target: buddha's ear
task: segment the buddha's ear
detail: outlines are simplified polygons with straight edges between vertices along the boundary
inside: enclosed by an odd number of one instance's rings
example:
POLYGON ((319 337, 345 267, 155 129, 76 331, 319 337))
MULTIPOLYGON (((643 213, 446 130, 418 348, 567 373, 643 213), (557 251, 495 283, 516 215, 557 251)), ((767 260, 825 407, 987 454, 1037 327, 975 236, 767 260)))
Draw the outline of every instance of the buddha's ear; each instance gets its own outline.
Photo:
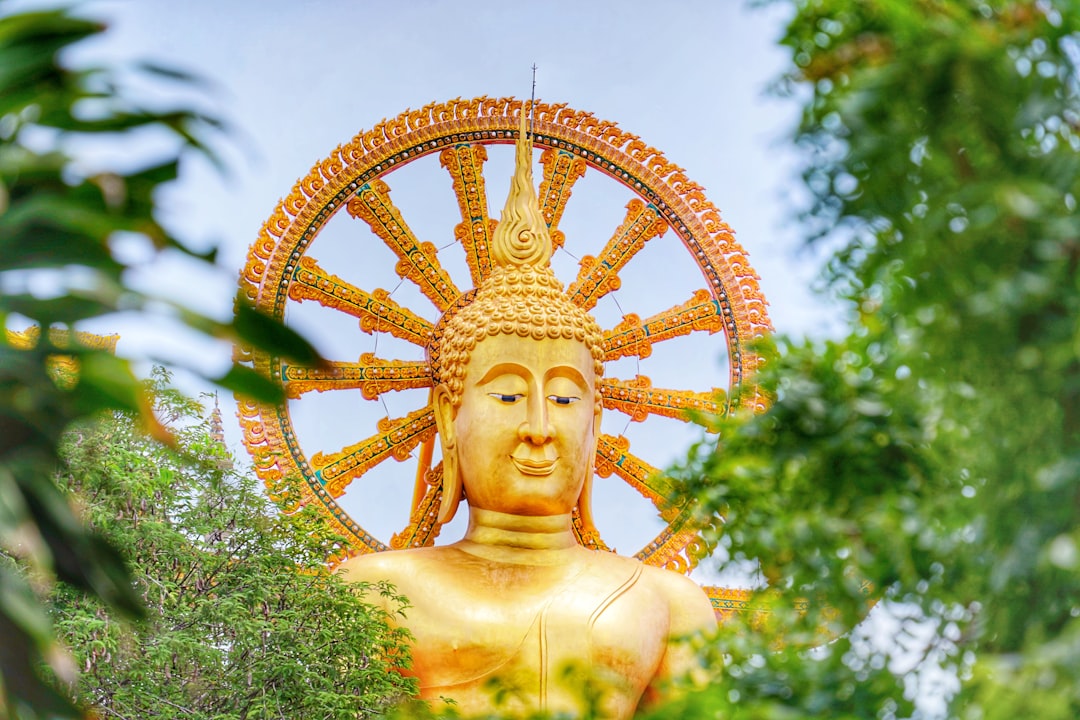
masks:
POLYGON ((456 446, 456 437, 454 430, 453 422, 458 411, 454 406, 449 390, 445 384, 439 384, 432 392, 432 398, 431 402, 438 433, 440 437, 443 449, 456 446))
POLYGON ((449 392, 445 385, 440 385, 433 391, 432 406, 441 444, 443 476, 442 483, 442 495, 437 522, 444 524, 452 520, 462 499, 463 489, 458 470, 456 439, 454 424, 456 410, 449 392))

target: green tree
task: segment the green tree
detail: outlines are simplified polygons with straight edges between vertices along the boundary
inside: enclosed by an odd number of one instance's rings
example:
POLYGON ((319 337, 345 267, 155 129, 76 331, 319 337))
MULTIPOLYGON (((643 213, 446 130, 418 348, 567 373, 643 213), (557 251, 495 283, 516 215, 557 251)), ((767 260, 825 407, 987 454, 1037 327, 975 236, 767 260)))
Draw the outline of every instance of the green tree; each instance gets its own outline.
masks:
MULTIPOLYGON (((174 70, 148 65, 132 68, 64 67, 59 58, 64 49, 103 30, 101 26, 60 11, 14 13, 0 0, 0 549, 0 718, 14 713, 73 716, 76 708, 42 676, 43 659, 55 659, 47 615, 34 592, 14 566, 16 560, 32 564, 43 578, 52 575, 105 601, 110 607, 136 617, 144 612, 121 557, 98 533, 88 530, 52 481, 61 436, 73 421, 112 409, 143 413, 144 421, 165 439, 126 361, 80 344, 71 330, 84 320, 121 310, 174 316, 202 334, 253 344, 307 363, 318 360, 312 349, 288 330, 238 303, 236 319, 223 323, 145 296, 125 285, 125 263, 113 252, 120 238, 139 238, 156 252, 178 252, 200 261, 213 262, 213 253, 199 253, 187 247, 155 219, 156 190, 176 177, 182 156, 196 152, 215 158, 207 142, 220 135, 220 122, 193 109, 190 92, 172 109, 147 109, 124 79, 199 90, 195 80, 174 70), (88 174, 73 155, 79 142, 91 138, 122 144, 153 134, 172 139, 172 147, 140 163, 129 154, 123 171, 88 174), (30 349, 11 345, 5 330, 29 321, 44 329, 30 349), (49 370, 59 355, 79 362, 78 381, 60 381, 49 370)), ((238 365, 214 382, 268 401, 279 397, 273 385, 238 365)))
POLYGON ((62 448, 63 466, 58 485, 83 507, 88 523, 127 557, 148 619, 138 624, 116 622, 101 602, 59 585, 51 608, 58 637, 71 651, 79 672, 79 693, 102 716, 132 718, 354 718, 371 716, 391 700, 413 692, 412 683, 391 669, 405 659, 403 630, 389 630, 384 612, 358 600, 362 588, 345 583, 328 569, 324 560, 335 542, 318 519, 303 511, 283 516, 261 495, 252 476, 232 470, 232 461, 201 415, 202 407, 169 388, 167 375, 159 370, 152 395, 156 413, 178 439, 173 449, 149 439, 133 417, 122 414, 69 431, 62 448))
POLYGON ((1075 2, 1048 0, 796 0, 785 38, 795 61, 782 86, 805 104, 796 142, 805 152, 805 181, 814 201, 803 218, 811 239, 838 246, 826 272, 832 288, 850 307, 850 335, 831 342, 781 341, 762 377, 775 398, 766 414, 723 420, 718 440, 702 442, 679 472, 706 511, 725 515, 724 544, 734 559, 756 560, 770 589, 742 625, 726 628, 714 650, 728 661, 722 679, 684 710, 733 718, 877 718, 909 716, 934 674, 911 672, 920 659, 939 666, 960 683, 941 712, 955 718, 1073 718, 1080 715, 1080 380, 1080 78, 1080 9, 1075 2), (848 632, 868 612, 868 593, 893 614, 898 630, 888 641, 869 642, 864 631, 848 632))

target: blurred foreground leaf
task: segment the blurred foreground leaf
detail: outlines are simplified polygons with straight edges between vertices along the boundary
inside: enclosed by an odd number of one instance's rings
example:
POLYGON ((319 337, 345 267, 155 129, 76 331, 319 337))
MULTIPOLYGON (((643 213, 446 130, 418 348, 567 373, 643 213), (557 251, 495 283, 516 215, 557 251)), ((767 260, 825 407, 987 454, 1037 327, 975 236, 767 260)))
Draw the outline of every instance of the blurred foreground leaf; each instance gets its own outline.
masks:
MULTIPOLYGON (((155 197, 158 189, 178 176, 181 157, 194 151, 217 163, 210 141, 220 134, 221 123, 182 103, 171 109, 147 111, 120 81, 121 69, 64 67, 57 58, 64 48, 103 31, 101 24, 73 17, 68 11, 12 12, 0 1, 0 281, 0 497, 0 717, 78 717, 82 714, 45 666, 70 680, 42 609, 15 568, 29 568, 38 585, 57 577, 129 617, 143 616, 143 605, 123 558, 99 532, 90 528, 53 481, 60 438, 77 421, 114 411, 136 413, 156 438, 167 439, 128 363, 70 333, 80 322, 121 310, 145 312, 168 304, 153 303, 125 285, 125 265, 111 254, 110 240, 119 233, 140 235, 158 250, 170 249, 210 262, 215 253, 191 251, 155 219, 155 197), (75 160, 58 150, 68 138, 99 138, 103 142, 119 142, 153 128, 173 137, 173 150, 135 170, 86 177, 75 160), (13 312, 37 325, 31 340, 10 333, 13 312), (51 289, 46 293, 24 291, 36 277, 51 289), (91 102, 93 116, 74 109, 91 102)), ((193 313, 180 312, 181 320, 207 335, 240 340, 304 362, 320 362, 312 347, 270 320, 242 312, 234 322, 211 322, 193 313)), ((223 385, 266 402, 280 398, 280 390, 247 369, 234 368, 220 379, 223 385)), ((185 72, 148 64, 134 70, 150 80, 198 87, 185 72)))
POLYGON ((701 717, 754 718, 810 717, 863 718, 923 717, 1066 720, 1080 715, 1080 401, 1080 4, 1066 0, 982 2, 974 0, 795 0, 785 39, 794 63, 779 85, 804 107, 795 142, 804 152, 803 178, 813 200, 802 217, 808 239, 836 247, 825 276, 851 315, 847 336, 831 341, 782 341, 763 378, 775 401, 764 415, 723 419, 718 439, 701 443, 678 471, 686 490, 727 521, 718 542, 734 563, 753 564, 774 594, 741 628, 726 627, 716 642, 725 662, 724 676, 698 699, 701 717), (847 634, 809 652, 820 626, 847 634), (866 622, 866 581, 881 599, 866 622), (799 596, 808 600, 806 612, 789 611, 799 596))

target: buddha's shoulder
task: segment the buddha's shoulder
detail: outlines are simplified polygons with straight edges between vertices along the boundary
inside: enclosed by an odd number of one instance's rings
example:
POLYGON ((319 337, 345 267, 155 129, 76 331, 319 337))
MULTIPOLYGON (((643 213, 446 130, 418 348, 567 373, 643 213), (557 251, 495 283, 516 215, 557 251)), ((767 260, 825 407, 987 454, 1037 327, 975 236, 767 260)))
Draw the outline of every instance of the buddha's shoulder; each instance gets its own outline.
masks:
POLYGON ((339 572, 348 582, 388 582, 401 590, 430 577, 431 573, 444 565, 449 548, 441 547, 427 547, 371 553, 356 556, 342 563, 339 567, 339 572))
POLYGON ((599 560, 612 571, 622 574, 635 573, 638 577, 635 584, 641 589, 662 599, 675 623, 688 631, 692 629, 707 629, 715 624, 715 616, 711 602, 703 589, 690 578, 680 573, 663 568, 645 564, 635 558, 621 556, 611 553, 598 553, 599 560))
POLYGON ((598 566, 603 567, 606 571, 621 574, 631 573, 640 576, 639 582, 667 593, 699 595, 704 593, 694 581, 682 574, 663 568, 649 565, 636 558, 621 555, 611 552, 596 552, 594 556, 598 566))

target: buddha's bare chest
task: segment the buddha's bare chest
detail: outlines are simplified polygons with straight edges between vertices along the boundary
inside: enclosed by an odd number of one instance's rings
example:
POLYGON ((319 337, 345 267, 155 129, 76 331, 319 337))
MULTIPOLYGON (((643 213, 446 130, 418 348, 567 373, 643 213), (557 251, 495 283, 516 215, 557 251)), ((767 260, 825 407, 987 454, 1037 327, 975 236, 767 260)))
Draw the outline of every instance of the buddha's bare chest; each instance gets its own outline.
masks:
POLYGON ((545 685, 571 663, 595 674, 616 674, 631 692, 639 692, 653 674, 665 651, 668 629, 666 616, 661 616, 648 588, 638 585, 638 574, 632 567, 618 572, 535 572, 497 568, 490 572, 473 574, 468 585, 441 587, 435 582, 423 596, 412 595, 413 604, 404 623, 413 635, 413 670, 423 688, 438 688, 440 693, 454 696, 448 688, 468 686, 496 677, 542 695, 550 691, 545 685))

